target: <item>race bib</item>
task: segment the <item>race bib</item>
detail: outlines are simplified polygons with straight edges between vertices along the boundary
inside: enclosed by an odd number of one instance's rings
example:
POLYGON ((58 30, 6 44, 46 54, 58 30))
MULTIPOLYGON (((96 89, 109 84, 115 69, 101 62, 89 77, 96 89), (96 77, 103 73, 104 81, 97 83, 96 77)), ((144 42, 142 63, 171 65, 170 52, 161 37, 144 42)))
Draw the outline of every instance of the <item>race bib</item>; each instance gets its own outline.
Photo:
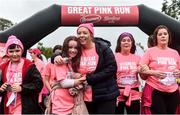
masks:
POLYGON ((134 75, 129 75, 121 77, 120 82, 122 85, 131 85, 135 83, 136 82, 137 82, 136 76, 134 75))
POLYGON ((167 86, 169 86, 176 83, 176 79, 173 74, 172 72, 166 72, 166 77, 163 79, 158 80, 163 84, 167 86))

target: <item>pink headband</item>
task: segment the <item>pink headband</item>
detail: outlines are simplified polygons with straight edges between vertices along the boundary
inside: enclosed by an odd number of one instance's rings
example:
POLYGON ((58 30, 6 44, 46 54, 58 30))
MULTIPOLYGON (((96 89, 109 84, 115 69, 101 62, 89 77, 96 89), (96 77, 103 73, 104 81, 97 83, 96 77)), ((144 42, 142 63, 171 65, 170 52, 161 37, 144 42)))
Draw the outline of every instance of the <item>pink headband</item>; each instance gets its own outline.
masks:
POLYGON ((10 36, 9 36, 7 41, 5 45, 6 51, 10 45, 15 44, 20 46, 23 51, 24 49, 22 42, 16 37, 17 36, 12 35, 10 36))
POLYGON ((84 24, 80 24, 78 27, 77 31, 78 31, 80 27, 84 27, 88 29, 92 34, 94 37, 94 28, 92 27, 94 27, 93 23, 82 23, 84 24))

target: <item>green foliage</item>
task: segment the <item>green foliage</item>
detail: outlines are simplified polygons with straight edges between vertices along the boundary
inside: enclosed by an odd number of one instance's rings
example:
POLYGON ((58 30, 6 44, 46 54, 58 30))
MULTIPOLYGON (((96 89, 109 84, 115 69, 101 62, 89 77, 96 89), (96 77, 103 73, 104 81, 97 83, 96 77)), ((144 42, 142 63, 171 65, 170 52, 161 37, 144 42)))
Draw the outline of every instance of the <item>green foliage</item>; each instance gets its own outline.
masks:
POLYGON ((163 4, 162 8, 162 12, 163 12, 168 15, 178 20, 180 20, 180 0, 164 0, 162 6, 163 4))
POLYGON ((39 48, 44 56, 45 54, 45 56, 47 59, 50 58, 53 53, 52 48, 50 47, 45 47, 44 48, 43 43, 39 42, 37 48, 38 46, 38 50, 39 48))
POLYGON ((0 31, 6 30, 7 29, 14 25, 11 21, 3 18, 0 18, 0 31))

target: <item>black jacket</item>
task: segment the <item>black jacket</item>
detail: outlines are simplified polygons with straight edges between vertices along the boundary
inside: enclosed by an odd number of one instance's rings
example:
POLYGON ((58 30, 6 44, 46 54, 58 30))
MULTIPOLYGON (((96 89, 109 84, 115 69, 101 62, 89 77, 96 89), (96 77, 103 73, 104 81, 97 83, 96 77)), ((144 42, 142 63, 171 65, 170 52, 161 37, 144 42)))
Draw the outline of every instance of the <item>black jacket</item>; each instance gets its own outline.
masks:
POLYGON ((98 65, 97 66, 95 72, 88 74, 87 75, 87 80, 88 84, 92 86, 92 91, 93 101, 104 101, 111 100, 117 98, 117 95, 118 97, 120 93, 119 92, 116 80, 117 65, 115 59, 114 55, 111 49, 110 48, 111 45, 109 41, 104 40, 101 38, 94 38, 95 48, 96 46, 96 51, 99 57, 98 65))
MULTIPOLYGON (((40 114, 42 112, 40 106, 39 108, 38 99, 39 93, 41 90, 43 86, 43 82, 42 81, 41 76, 35 65, 33 63, 26 59, 24 59, 24 63, 22 73, 23 78, 22 81, 22 91, 20 92, 21 96, 22 108, 22 114, 40 114)), ((4 92, 0 92, 1 97, 2 95, 2 100, 0 106, 0 114, 7 114, 8 110, 7 107, 3 106, 6 104, 7 100, 6 95, 6 91, 4 92)), ((0 87, 5 81, 6 83, 6 75, 7 69, 9 62, 0 65, 0 69, 2 70, 2 75, 0 81, 0 87)))

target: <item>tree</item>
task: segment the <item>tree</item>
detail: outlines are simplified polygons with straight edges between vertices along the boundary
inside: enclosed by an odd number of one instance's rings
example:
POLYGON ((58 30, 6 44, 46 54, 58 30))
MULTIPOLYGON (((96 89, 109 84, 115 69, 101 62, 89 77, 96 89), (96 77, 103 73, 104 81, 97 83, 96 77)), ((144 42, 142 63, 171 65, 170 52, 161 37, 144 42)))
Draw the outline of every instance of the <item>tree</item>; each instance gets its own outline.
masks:
POLYGON ((180 0, 163 0, 162 12, 163 12, 168 15, 180 21, 180 0))
POLYGON ((0 31, 6 30, 7 29, 14 25, 11 21, 3 18, 0 18, 0 31))
POLYGON ((53 53, 52 48, 50 47, 45 47, 44 48, 43 43, 39 42, 37 48, 41 50, 42 54, 46 56, 44 57, 48 58, 46 59, 50 58, 53 53))

